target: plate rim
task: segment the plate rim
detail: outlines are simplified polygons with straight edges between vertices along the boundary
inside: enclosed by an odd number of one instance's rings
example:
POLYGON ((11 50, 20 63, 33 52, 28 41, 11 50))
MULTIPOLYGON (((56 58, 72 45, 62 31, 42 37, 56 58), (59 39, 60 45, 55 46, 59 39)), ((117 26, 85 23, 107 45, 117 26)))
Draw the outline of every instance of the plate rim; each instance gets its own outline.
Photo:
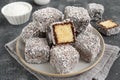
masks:
POLYGON ((103 46, 102 45, 103 49, 100 56, 97 61, 90 66, 83 69, 77 72, 70 73, 66 74, 59 74, 49 73, 41 71, 37 71, 39 70, 32 68, 34 67, 29 66, 28 64, 25 60, 24 61, 20 55, 21 54, 18 48, 19 44, 20 35, 17 39, 16 44, 16 54, 21 62, 22 62, 24 66, 25 66, 33 71, 37 72, 37 73, 49 76, 56 77, 69 77, 73 76, 78 75, 91 69, 95 67, 99 62, 102 58, 104 54, 105 49, 105 45, 104 40, 101 34, 93 27, 93 28, 99 35, 101 39, 103 46))

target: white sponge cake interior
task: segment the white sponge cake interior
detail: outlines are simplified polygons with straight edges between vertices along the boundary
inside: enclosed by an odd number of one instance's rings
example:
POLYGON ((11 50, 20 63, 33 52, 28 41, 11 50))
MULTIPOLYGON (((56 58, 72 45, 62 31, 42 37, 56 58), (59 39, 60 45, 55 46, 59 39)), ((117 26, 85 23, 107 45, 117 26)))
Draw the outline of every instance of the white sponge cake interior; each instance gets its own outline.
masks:
POLYGON ((118 26, 118 24, 117 24, 111 20, 107 20, 99 23, 102 27, 109 29, 109 28, 113 28, 118 26))
POLYGON ((59 44, 60 44, 64 43, 62 44, 67 43, 74 42, 74 38, 73 25, 70 23, 65 23, 63 24, 58 24, 54 25, 54 34, 56 35, 54 35, 56 39, 56 43, 59 44))

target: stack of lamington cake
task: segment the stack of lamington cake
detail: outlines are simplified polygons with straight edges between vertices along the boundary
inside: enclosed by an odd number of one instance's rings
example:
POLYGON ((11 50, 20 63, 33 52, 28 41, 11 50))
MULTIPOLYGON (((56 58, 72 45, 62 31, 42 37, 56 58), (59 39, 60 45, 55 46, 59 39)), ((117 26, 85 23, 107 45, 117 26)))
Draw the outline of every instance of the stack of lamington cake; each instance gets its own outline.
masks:
POLYGON ((35 11, 32 16, 33 18, 33 22, 29 23, 25 28, 23 28, 21 35, 22 38, 25 43, 25 58, 28 63, 34 63, 41 64, 46 62, 50 62, 51 65, 55 68, 58 73, 63 74, 70 73, 73 68, 74 70, 74 68, 79 61, 82 60, 89 63, 95 60, 96 56, 99 54, 100 48, 100 41, 99 37, 92 33, 92 27, 90 23, 91 18, 90 17, 88 13, 87 9, 86 9, 82 7, 67 6, 66 8, 65 6, 64 14, 60 11, 57 9, 49 7, 35 11))

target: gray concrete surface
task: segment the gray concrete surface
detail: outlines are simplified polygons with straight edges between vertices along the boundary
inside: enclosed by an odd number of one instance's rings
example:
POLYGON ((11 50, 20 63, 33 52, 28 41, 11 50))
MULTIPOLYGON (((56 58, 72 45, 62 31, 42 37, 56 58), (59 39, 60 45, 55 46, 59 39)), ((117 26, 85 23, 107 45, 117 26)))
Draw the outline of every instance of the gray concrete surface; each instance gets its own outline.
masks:
MULTIPOLYGON (((0 12, 0 80, 37 80, 36 78, 27 71, 11 57, 5 49, 4 47, 5 43, 6 43, 12 40, 17 37, 20 33, 22 29, 26 24, 32 20, 30 19, 27 23, 17 26, 10 25, 0 12)), ((34 4, 33 0, 20 0, 22 1, 26 1, 32 4, 33 6, 33 11, 38 10, 36 9, 42 8, 48 6, 54 7, 60 9, 61 11, 63 10, 65 6, 69 5, 80 6, 86 7, 86 4, 92 2, 100 3, 104 5, 105 6, 105 10, 104 17, 106 19, 112 19, 119 23, 120 25, 120 0, 52 0, 49 5, 43 6, 38 6, 35 4, 34 4), (77 2, 74 2, 75 1, 77 2)), ((118 58, 115 62, 111 69, 109 74, 106 80, 120 80, 120 58, 118 58)), ((105 42, 111 44, 116 45, 120 47, 120 34, 117 35, 109 37, 103 36, 105 40, 105 42)), ((19 0, 0 0, 0 9, 6 4, 15 1, 21 1, 19 0)))

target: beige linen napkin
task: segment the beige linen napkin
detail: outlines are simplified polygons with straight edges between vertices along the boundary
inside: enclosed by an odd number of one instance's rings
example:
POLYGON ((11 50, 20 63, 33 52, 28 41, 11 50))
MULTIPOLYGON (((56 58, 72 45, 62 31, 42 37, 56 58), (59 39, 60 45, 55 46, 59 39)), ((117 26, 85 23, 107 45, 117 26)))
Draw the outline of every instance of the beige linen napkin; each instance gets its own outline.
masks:
POLYGON ((105 49, 105 53, 101 61, 92 69, 82 74, 76 76, 63 78, 55 77, 46 76, 41 74, 39 74, 31 70, 22 64, 19 59, 16 55, 16 48, 15 50, 16 43, 16 39, 6 44, 5 47, 11 56, 16 59, 19 64, 21 64, 21 66, 22 66, 36 77, 39 79, 37 80, 105 80, 105 79, 107 76, 111 67, 115 60, 119 57, 120 53, 120 48, 116 46, 106 44, 105 47, 106 47, 105 49))

